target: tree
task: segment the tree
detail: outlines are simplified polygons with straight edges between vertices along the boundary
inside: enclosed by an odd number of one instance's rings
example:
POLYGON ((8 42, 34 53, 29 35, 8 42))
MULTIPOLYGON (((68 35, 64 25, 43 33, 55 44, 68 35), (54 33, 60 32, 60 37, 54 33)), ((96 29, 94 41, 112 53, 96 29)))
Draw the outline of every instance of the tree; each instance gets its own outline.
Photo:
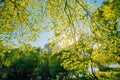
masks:
MULTIPOLYGON (((50 47, 53 47, 51 52, 47 51, 49 52, 42 51, 39 56, 40 60, 39 60, 37 56, 35 56, 35 61, 38 60, 38 68, 35 68, 35 71, 31 71, 34 73, 32 74, 40 75, 42 79, 47 79, 51 77, 51 76, 55 76, 60 72, 64 71, 69 73, 67 74, 68 78, 71 78, 71 74, 74 75, 78 79, 93 79, 97 80, 102 79, 119 79, 119 67, 115 68, 110 68, 109 65, 112 64, 116 64, 120 65, 120 53, 119 55, 120 49, 120 23, 119 25, 120 17, 120 1, 118 0, 110 0, 105 1, 100 5, 102 6, 98 8, 94 6, 87 1, 83 0, 42 0, 38 1, 38 0, 35 1, 29 0, 31 2, 28 2, 28 0, 23 1, 9 0, 8 3, 5 0, 0 2, 4 2, 5 6, 0 10, 2 16, 0 16, 2 20, 1 25, 2 26, 4 26, 0 28, 1 34, 0 32, 1 37, 0 44, 4 44, 4 45, 0 46, 4 48, 6 40, 8 40, 8 42, 12 41, 14 42, 17 38, 18 40, 17 41, 29 41, 35 39, 34 35, 39 34, 36 32, 40 32, 39 28, 42 30, 54 30, 55 37, 51 40, 50 47), (33 9, 37 6, 33 6, 38 3, 38 7, 37 9, 33 11, 33 9), (10 36, 14 37, 17 32, 17 36, 15 39, 11 39, 10 36), (99 71, 94 71, 95 68, 99 69, 99 71), (57 61, 56 65, 54 63, 57 61), (47 78, 46 76, 45 74, 47 74, 47 78), (10 11, 12 12, 7 12, 10 11), (24 35, 22 34, 25 33, 24 35)), ((21 57, 23 58, 18 58, 22 56, 21 55, 15 58, 15 61, 11 62, 10 61, 10 57, 6 56, 9 55, 14 56, 10 54, 8 49, 4 50, 0 49, 2 53, 0 54, 2 66, 0 67, 8 66, 12 65, 14 62, 13 68, 16 64, 20 65, 19 60, 25 60, 21 62, 27 61, 28 65, 26 64, 25 63, 25 67, 30 66, 29 61, 34 63, 34 59, 31 53, 34 53, 35 48, 32 48, 30 45, 20 47, 20 50, 24 49, 23 50, 24 56, 21 57), (33 60, 31 61, 30 58, 33 58, 33 60), (7 55, 5 54, 3 53, 7 53, 7 55)), ((17 56, 17 51, 16 54, 17 56)), ((22 67, 24 66, 19 66, 22 67)))
POLYGON ((120 7, 118 6, 120 3, 120 1, 118 0, 109 0, 111 1, 104 2, 104 4, 97 10, 95 14, 93 14, 92 18, 95 23, 94 22, 93 26, 96 31, 94 37, 98 44, 101 44, 99 48, 94 53, 94 58, 93 58, 96 63, 97 63, 101 71, 101 72, 105 72, 102 74, 106 74, 107 77, 108 78, 118 79, 118 76, 114 76, 119 74, 119 72, 117 72, 117 69, 120 69, 118 68, 117 67, 116 71, 112 71, 110 68, 110 70, 108 69, 109 72, 107 72, 105 71, 107 66, 113 63, 115 64, 113 65, 117 64, 120 65, 119 62, 120 59, 119 54, 120 50, 119 48, 120 42, 119 44, 120 39, 119 34, 119 27, 120 29, 119 22, 120 14, 119 16, 120 9, 119 11, 120 7), (100 56, 102 57, 100 60, 100 56), (102 68, 104 69, 101 70, 101 68, 102 68), (110 77, 107 76, 108 74, 110 77), (95 15, 96 17, 96 18, 94 17, 95 15), (117 7, 114 7, 115 6, 117 7))
MULTIPOLYGON (((78 3, 85 13, 83 13, 81 14, 83 15, 87 14, 88 15, 83 17, 84 19, 79 19, 82 25, 82 29, 81 30, 79 26, 77 29, 75 23, 77 22, 75 21, 76 17, 74 17, 70 16, 70 13, 72 14, 74 12, 69 12, 67 15, 68 15, 68 20, 74 19, 72 25, 73 23, 73 28, 72 26, 73 31, 74 32, 70 31, 72 35, 73 36, 67 35, 69 34, 68 30, 66 34, 65 35, 66 39, 62 38, 62 40, 60 35, 59 37, 61 38, 56 37, 58 38, 58 43, 56 43, 57 45, 60 41, 64 40, 67 42, 63 43, 63 45, 67 44, 69 46, 65 47, 62 47, 63 51, 63 60, 64 60, 62 64, 63 65, 65 69, 71 70, 75 70, 77 71, 82 70, 79 72, 85 72, 85 75, 89 74, 88 72, 86 73, 85 71, 88 71, 88 66, 92 66, 91 67, 92 74, 95 79, 101 79, 100 75, 96 75, 93 69, 96 67, 100 69, 99 74, 100 70, 102 74, 106 74, 107 77, 106 78, 114 78, 118 79, 118 76, 115 76, 115 75, 119 75, 119 72, 117 72, 118 67, 115 72, 113 71, 107 70, 110 72, 108 73, 104 70, 106 70, 109 68, 108 66, 113 63, 118 64, 119 64, 119 58, 120 60, 119 53, 120 52, 119 45, 120 40, 119 33, 119 16, 120 18, 119 11, 119 4, 120 4, 119 0, 111 0, 103 3, 101 7, 99 8, 94 12, 90 12, 87 7, 89 7, 88 5, 86 6, 78 1, 76 0, 76 3, 78 3), (77 42, 75 39, 78 31, 75 30, 78 29, 79 29, 80 33, 78 33, 79 37, 79 39, 77 42), (69 39, 74 42, 70 47, 68 43, 68 38, 69 39), (86 30, 83 30, 83 26, 87 26, 88 27, 84 29, 86 29, 86 30), (114 74, 114 76, 114 77, 112 76, 108 77, 107 74, 110 75, 114 74), (68 50, 70 52, 64 52, 64 50, 68 50), (88 21, 81 21, 85 19, 88 21), (85 32, 86 31, 88 31, 88 32, 89 33, 85 32), (70 38, 74 38, 73 40, 70 38), (102 73, 102 69, 103 71, 104 73, 102 73), (90 29, 88 30, 87 30, 87 28, 90 29), (117 5, 116 6, 116 7, 113 6, 117 5), (75 24, 75 28, 74 26, 75 24)), ((67 27, 63 32, 65 32, 65 30, 70 29, 72 28, 71 27, 67 27)), ((69 7, 70 7, 72 6, 70 4, 69 7)), ((71 8, 70 9, 69 11, 73 9, 71 8)), ((66 1, 70 2, 67 0, 66 0, 66 1)), ((78 11, 73 11, 76 12, 78 11)), ((80 14, 79 16, 81 16, 80 14)), ((105 78, 105 76, 103 77, 105 78)), ((66 3, 67 5, 67 2, 66 3)), ((77 16, 77 13, 76 14, 77 16)))
POLYGON ((38 9, 37 10, 38 5, 38 1, 34 0, 4 0, 0 2, 0 6, 1 4, 2 6, 0 9, 0 20, 1 18, 0 25, 0 39, 4 45, 7 45, 8 47, 12 47, 16 44, 25 44, 22 42, 27 42, 31 40, 35 40, 35 39, 37 36, 38 31, 40 34, 41 30, 40 31, 41 27, 37 25, 38 23, 39 18, 35 17, 38 16, 39 16, 38 9))

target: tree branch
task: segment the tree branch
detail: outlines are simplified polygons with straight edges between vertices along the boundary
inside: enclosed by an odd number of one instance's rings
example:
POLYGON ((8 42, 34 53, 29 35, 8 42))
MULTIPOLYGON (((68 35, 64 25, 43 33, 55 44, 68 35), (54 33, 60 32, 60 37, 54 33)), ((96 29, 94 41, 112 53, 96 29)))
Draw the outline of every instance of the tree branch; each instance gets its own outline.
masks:
MULTIPOLYGON (((93 77, 97 80, 98 80, 98 78, 95 74, 93 69, 93 65, 91 64, 91 70, 93 77)), ((91 63, 92 63, 92 57, 91 59, 91 63)))

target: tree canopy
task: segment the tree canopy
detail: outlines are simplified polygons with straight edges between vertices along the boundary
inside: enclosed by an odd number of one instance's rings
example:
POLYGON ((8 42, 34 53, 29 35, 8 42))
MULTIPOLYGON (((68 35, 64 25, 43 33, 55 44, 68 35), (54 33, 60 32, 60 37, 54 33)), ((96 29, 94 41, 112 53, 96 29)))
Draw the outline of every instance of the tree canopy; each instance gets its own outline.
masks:
POLYGON ((94 5, 100 1, 96 0, 93 0, 93 2, 90 0, 1 0, 0 3, 0 72, 0 78, 3 80, 14 80, 12 79, 21 80, 28 80, 32 79, 39 80, 56 80, 54 79, 63 80, 81 80, 79 79, 88 80, 103 80, 101 79, 117 80, 119 79, 120 71, 119 73, 120 67, 120 10, 120 0, 103 0, 103 1, 100 7, 94 5), (54 37, 50 39, 50 43, 45 47, 46 49, 37 48, 27 44, 31 41, 35 41, 41 32, 46 31, 50 31, 54 31, 54 37))

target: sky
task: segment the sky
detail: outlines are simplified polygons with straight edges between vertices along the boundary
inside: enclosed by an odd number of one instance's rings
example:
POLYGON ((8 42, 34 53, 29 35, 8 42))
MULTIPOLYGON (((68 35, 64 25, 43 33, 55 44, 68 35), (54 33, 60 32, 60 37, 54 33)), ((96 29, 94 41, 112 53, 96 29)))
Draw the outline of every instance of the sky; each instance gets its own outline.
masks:
POLYGON ((53 31, 48 31, 50 32, 44 32, 40 34, 40 35, 35 42, 31 42, 31 45, 37 47, 39 47, 43 48, 46 43, 50 43, 48 41, 48 39, 53 37, 54 35, 53 31))
MULTIPOLYGON (((35 42, 31 42, 31 45, 36 47, 40 47, 43 48, 45 44, 49 43, 48 39, 53 37, 54 36, 54 32, 52 31, 48 31, 50 32, 45 32, 41 33, 39 37, 37 38, 35 42)), ((97 3, 96 4, 97 7, 100 7, 102 2, 104 1, 102 0, 96 0, 97 3)), ((95 0, 87 0, 85 1, 91 1, 89 2, 94 3, 95 0)))

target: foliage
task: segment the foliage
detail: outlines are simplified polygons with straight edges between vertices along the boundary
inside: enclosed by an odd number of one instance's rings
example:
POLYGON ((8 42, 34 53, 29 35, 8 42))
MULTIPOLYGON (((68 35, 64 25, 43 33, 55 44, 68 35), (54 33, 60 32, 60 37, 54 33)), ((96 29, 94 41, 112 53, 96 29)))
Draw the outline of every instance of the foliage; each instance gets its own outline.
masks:
POLYGON ((17 79, 21 80, 24 79, 28 80, 32 77, 34 69, 35 67, 36 69, 37 64, 39 61, 39 59, 37 55, 36 54, 29 51, 28 52, 24 51, 23 51, 20 49, 13 49, 11 50, 2 50, 5 52, 1 52, 1 56, 0 54, 1 59, 0 64, 1 64, 0 67, 0 71, 1 69, 0 75, 2 80, 9 80, 7 79, 11 80, 14 79, 19 80, 17 79))
POLYGON ((14 48, 14 46, 17 46, 18 44, 22 44, 26 43, 31 40, 34 41, 38 35, 37 33, 39 32, 40 34, 41 30, 41 27, 37 25, 35 25, 35 23, 38 24, 38 21, 36 20, 40 20, 36 17, 34 16, 39 16, 38 12, 37 11, 38 3, 37 5, 38 1, 34 0, 5 0, 1 2, 0 3, 1 7, 0 8, 0 42, 2 39, 2 43, 5 45, 7 45, 7 47, 14 48))
POLYGON ((57 75, 63 76, 65 76, 58 73, 66 73, 66 71, 61 65, 60 67, 59 59, 58 59, 55 57, 50 57, 50 53, 46 53, 48 52, 41 50, 43 49, 33 47, 29 45, 25 45, 27 46, 21 46, 24 47, 30 47, 27 49, 28 48, 23 49, 19 48, 9 50, 5 49, 7 50, 1 50, 0 61, 0 79, 3 80, 14 80, 12 79, 19 80, 28 80, 32 79, 37 80, 42 80, 55 79, 57 75), (56 63, 56 64, 53 63, 57 62, 56 63))
POLYGON ((56 80, 54 79, 63 80, 77 80, 81 79, 86 80, 94 80, 111 79, 111 80, 115 79, 119 79, 120 71, 119 73, 120 67, 120 11, 120 0, 104 0, 104 1, 99 8, 96 7, 87 0, 5 0, 1 0, 0 5, 4 4, 0 9, 0 19, 1 21, 0 28, 0 78, 3 80, 14 80, 12 79, 20 80, 24 80, 22 79, 28 80, 32 79, 37 80, 56 80), (48 50, 43 50, 39 48, 32 47, 31 45, 27 45, 28 42, 36 39, 39 33, 44 30, 48 31, 50 30, 54 30, 54 38, 51 39, 51 43, 45 48, 48 50), (115 65, 117 64, 116 68, 111 68, 110 65, 115 65), (12 44, 16 44, 18 48, 14 48, 16 47, 12 44))
MULTIPOLYGON (((57 36, 58 43, 57 43, 53 41, 52 45, 54 43, 58 45, 58 44, 59 43, 63 44, 63 45, 59 51, 60 51, 59 57, 60 55, 63 60, 64 60, 62 64, 63 67, 68 70, 75 71, 79 72, 79 74, 86 74, 84 75, 90 74, 88 70, 89 66, 91 66, 92 67, 91 72, 93 73, 91 73, 95 79, 101 79, 101 76, 97 75, 97 77, 93 69, 98 67, 99 71, 103 70, 102 72, 106 72, 104 73, 109 75, 106 76, 111 76, 110 78, 112 79, 112 76, 107 72, 108 71, 111 73, 114 73, 114 71, 111 71, 106 69, 110 64, 114 63, 119 65, 119 58, 120 60, 119 53, 120 52, 119 45, 120 40, 119 33, 119 11, 119 0, 111 0, 106 3, 106 2, 103 3, 101 7, 96 10, 97 11, 93 13, 89 12, 89 10, 78 1, 77 2, 83 9, 83 11, 87 13, 87 17, 84 17, 88 20, 84 22, 80 19, 79 24, 83 24, 84 23, 84 25, 82 25, 82 29, 80 29, 80 27, 73 31, 73 35, 71 36, 70 37, 68 30, 64 38, 64 34, 58 37, 57 36), (77 31, 76 30, 79 29, 80 33, 77 31), (77 36, 78 40, 76 42, 76 38, 77 36), (86 27, 84 31, 84 26, 86 27), (71 42, 72 44, 68 44, 71 42), (116 6, 116 7, 113 6, 117 5, 116 6), (72 43, 73 40, 74 43, 72 43), (86 29, 88 28, 89 30, 86 29), (59 42, 62 41, 64 42, 59 42), (62 56, 61 54, 62 51, 62 56), (62 36, 62 38, 60 37, 62 36), (87 23, 88 22, 90 23, 87 23), (80 35, 77 35, 78 34, 80 35), (73 38, 75 39, 72 39, 73 38)), ((75 23, 77 22, 74 20, 75 22, 71 23, 74 24, 75 26, 74 30, 76 27, 75 23)), ((71 16, 70 16, 70 18, 76 18, 71 16)), ((66 27, 70 29, 72 28, 68 27, 66 27)), ((69 32, 71 32, 70 34, 72 34, 72 31, 69 32)), ((119 71, 117 74, 119 75, 119 71)), ((116 78, 118 78, 117 75, 116 78)), ((70 10, 72 10, 71 8, 70 10)), ((68 15, 70 15, 69 13, 68 15)), ((108 79, 107 77, 106 79, 108 79)), ((115 76, 114 77, 115 79, 115 76)))

